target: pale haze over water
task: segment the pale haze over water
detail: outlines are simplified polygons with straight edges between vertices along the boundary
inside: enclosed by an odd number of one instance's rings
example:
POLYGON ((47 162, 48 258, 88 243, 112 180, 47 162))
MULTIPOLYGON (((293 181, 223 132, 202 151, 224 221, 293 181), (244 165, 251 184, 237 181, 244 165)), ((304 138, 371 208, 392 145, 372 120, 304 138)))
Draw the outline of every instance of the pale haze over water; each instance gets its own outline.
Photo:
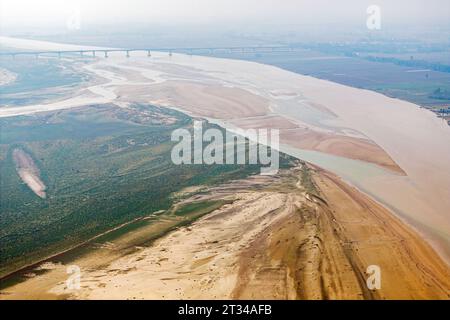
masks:
POLYGON ((0 300, 21 299, 288 299, 399 299, 449 299, 450 279, 450 0, 0 0, 0 185, 0 300), (378 271, 376 287, 368 282, 378 271), (68 280, 79 278, 78 287, 68 280))
POLYGON ((448 12, 450 12, 450 2, 446 0, 400 0, 396 1, 380 0, 375 2, 367 0, 348 0, 338 1, 316 0, 285 0, 281 1, 271 0, 217 0, 213 1, 203 0, 192 1, 176 0, 132 0, 128 1, 112 0, 89 1, 85 0, 71 0, 67 1, 49 0, 36 1, 28 0, 1 0, 1 33, 28 32, 49 28, 55 33, 65 31, 67 22, 74 13, 78 12, 82 28, 86 29, 102 26, 106 28, 123 26, 128 28, 155 24, 164 25, 178 25, 182 24, 195 25, 228 26, 235 24, 258 27, 274 25, 305 25, 325 27, 329 24, 351 25, 364 27, 367 16, 367 7, 374 4, 380 6, 384 26, 401 25, 420 28, 426 27, 448 26, 448 12))

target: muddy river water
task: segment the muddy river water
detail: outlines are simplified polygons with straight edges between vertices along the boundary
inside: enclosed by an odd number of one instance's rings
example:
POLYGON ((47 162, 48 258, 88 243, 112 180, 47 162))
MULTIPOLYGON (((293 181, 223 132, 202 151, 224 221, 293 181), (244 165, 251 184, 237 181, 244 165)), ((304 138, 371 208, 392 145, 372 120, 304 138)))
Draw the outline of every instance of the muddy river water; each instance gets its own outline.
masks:
MULTIPOLYGON (((98 58, 82 71, 93 73, 106 81, 97 83, 87 91, 53 103, 4 109, 0 108, 1 117, 74 107, 95 103, 115 102, 119 103, 144 102, 177 108, 195 116, 207 118, 229 128, 237 128, 235 120, 243 116, 241 107, 246 101, 253 106, 258 101, 263 101, 246 118, 259 117, 263 115, 278 116, 306 130, 342 138, 364 139, 378 146, 403 170, 404 174, 390 170, 373 163, 309 149, 298 148, 287 139, 280 142, 282 151, 335 173, 388 208, 422 234, 437 250, 446 261, 450 262, 450 127, 432 113, 411 103, 393 99, 371 91, 358 89, 290 72, 274 67, 250 62, 174 54, 156 53, 149 58, 143 53, 133 53, 132 58, 125 58, 123 53, 113 53, 108 59, 98 58), (232 102, 235 107, 225 110, 228 103, 232 102), (206 90, 211 86, 219 88, 213 92, 206 90)), ((30 41, 15 41, 11 39, 2 39, 2 43, 26 49, 37 48, 46 49, 46 43, 30 41)), ((277 122, 266 121, 264 127, 277 129, 277 122)), ((48 47, 65 49, 65 45, 52 44, 48 47)))

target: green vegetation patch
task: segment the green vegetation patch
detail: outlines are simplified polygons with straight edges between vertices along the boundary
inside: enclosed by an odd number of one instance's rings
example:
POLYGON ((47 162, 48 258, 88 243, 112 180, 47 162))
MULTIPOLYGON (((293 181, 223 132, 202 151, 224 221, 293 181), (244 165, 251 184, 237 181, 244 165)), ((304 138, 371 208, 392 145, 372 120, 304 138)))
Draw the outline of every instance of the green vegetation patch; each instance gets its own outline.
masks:
POLYGON ((174 214, 178 216, 189 216, 193 214, 197 216, 207 214, 219 208, 225 204, 227 203, 231 203, 231 201, 227 202, 228 201, 205 201, 201 202, 194 202, 186 204, 181 207, 174 210, 174 214))
MULTIPOLYGON (((0 276, 55 253, 64 250, 115 227, 158 211, 171 209, 174 200, 171 195, 187 187, 217 184, 259 173, 260 165, 174 165, 171 160, 171 134, 174 129, 191 126, 192 119, 182 113, 153 106, 135 106, 125 109, 110 105, 98 105, 89 107, 19 117, 0 119, 0 276), (35 195, 21 180, 16 171, 11 155, 13 148, 21 148, 31 156, 39 169, 42 181, 46 184, 47 197, 42 199, 35 195)), ((174 214, 181 217, 205 213, 218 207, 220 203, 206 203, 180 209, 174 214)), ((287 161, 282 156, 280 167, 286 166, 287 161)))

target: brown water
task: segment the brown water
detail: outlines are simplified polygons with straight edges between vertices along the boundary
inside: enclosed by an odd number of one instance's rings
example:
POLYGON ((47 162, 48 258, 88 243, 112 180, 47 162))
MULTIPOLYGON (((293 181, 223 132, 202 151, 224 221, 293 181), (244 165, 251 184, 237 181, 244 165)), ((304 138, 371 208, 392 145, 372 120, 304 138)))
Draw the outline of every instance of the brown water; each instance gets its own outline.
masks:
MULTIPOLYGON (((250 62, 202 57, 156 54, 150 59, 137 55, 130 59, 111 55, 108 61, 98 59, 96 63, 122 68, 117 75, 126 77, 126 68, 131 68, 161 87, 168 80, 186 79, 195 75, 196 82, 207 84, 213 82, 224 86, 240 88, 267 100, 273 113, 290 118, 295 118, 314 129, 363 136, 379 145, 407 173, 406 177, 363 162, 331 156, 315 152, 296 149, 286 145, 284 151, 336 173, 391 209, 400 217, 411 224, 427 238, 449 263, 450 261, 450 127, 432 113, 414 104, 390 98, 374 92, 349 87, 330 82, 296 74, 274 67, 250 62), (322 112, 325 108, 329 114, 322 112)), ((111 78, 108 85, 96 87, 98 92, 91 91, 94 99, 115 100, 114 92, 124 84, 111 78)), ((170 105, 170 98, 160 101, 160 97, 152 99, 151 84, 142 85, 142 90, 137 92, 145 93, 145 101, 170 105)), ((71 100, 58 103, 63 108, 70 107, 71 100)), ((182 104, 183 99, 177 107, 188 112, 190 108, 182 104)), ((31 106, 29 110, 36 111, 46 106, 31 106)), ((33 43, 33 47, 46 45, 41 43, 33 43)), ((88 104, 89 97, 81 101, 88 104)), ((22 48, 27 45, 21 42, 22 48)))

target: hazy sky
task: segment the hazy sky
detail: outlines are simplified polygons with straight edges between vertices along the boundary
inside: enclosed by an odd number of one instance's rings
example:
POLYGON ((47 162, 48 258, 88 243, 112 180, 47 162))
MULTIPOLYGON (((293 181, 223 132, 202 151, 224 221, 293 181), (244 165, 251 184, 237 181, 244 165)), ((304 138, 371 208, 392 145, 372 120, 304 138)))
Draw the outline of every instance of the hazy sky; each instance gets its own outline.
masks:
POLYGON ((0 0, 1 6, 1 28, 5 32, 13 28, 31 31, 35 28, 51 27, 63 31, 74 17, 79 15, 80 28, 99 24, 106 25, 127 23, 128 25, 150 23, 175 25, 184 24, 223 24, 238 23, 283 24, 325 24, 330 23, 359 24, 364 25, 367 17, 366 10, 369 5, 376 4, 381 8, 383 21, 390 24, 429 25, 450 21, 450 0, 444 0, 326 0, 126 0, 0 0))

